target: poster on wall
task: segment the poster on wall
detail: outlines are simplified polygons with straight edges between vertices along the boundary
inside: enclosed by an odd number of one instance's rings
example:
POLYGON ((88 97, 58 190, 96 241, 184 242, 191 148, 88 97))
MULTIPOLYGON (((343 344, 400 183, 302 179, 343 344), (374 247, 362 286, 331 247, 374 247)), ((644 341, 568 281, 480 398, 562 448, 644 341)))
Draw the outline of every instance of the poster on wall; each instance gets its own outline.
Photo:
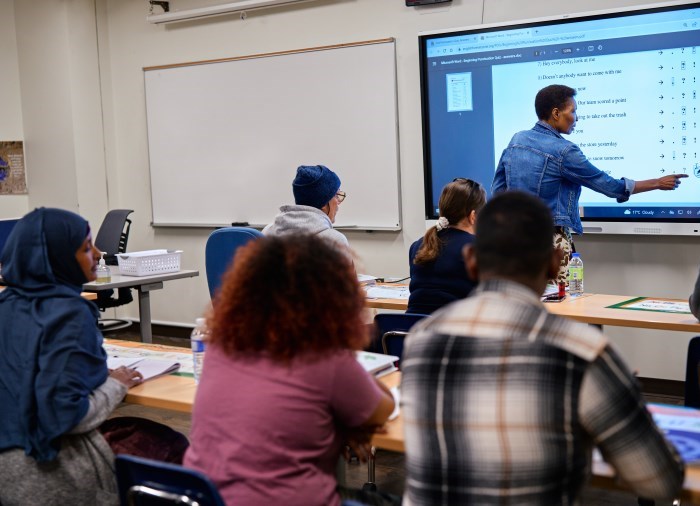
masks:
POLYGON ((12 195, 27 194, 26 175, 25 170, 23 146, 23 141, 0 141, 0 195, 12 195))

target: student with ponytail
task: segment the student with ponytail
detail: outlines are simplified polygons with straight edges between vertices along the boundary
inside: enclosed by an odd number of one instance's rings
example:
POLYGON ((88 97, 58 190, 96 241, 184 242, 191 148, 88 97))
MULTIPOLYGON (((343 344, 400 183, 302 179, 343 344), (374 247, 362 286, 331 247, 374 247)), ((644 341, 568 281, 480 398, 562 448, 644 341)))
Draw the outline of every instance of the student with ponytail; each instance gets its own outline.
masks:
POLYGON ((409 251, 410 273, 410 295, 407 312, 411 313, 430 314, 444 305, 467 296, 476 285, 476 281, 470 278, 464 265, 462 249, 473 242, 477 214, 486 203, 486 194, 484 188, 477 182, 464 178, 457 178, 444 187, 439 202, 439 218, 436 225, 427 230, 424 237, 413 243, 409 251))

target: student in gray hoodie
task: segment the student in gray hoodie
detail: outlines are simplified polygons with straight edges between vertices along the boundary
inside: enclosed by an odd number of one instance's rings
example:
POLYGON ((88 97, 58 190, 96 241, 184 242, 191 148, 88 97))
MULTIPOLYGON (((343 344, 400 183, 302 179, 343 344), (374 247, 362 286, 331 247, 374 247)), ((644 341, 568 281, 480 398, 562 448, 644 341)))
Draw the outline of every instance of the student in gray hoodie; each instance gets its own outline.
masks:
POLYGON ((346 194, 340 190, 341 181, 335 173, 323 165, 315 166, 300 166, 292 183, 295 205, 285 205, 280 208, 280 212, 271 223, 263 229, 263 234, 274 236, 305 233, 318 236, 330 242, 349 253, 349 245, 346 237, 332 227, 340 205, 345 198, 346 194))

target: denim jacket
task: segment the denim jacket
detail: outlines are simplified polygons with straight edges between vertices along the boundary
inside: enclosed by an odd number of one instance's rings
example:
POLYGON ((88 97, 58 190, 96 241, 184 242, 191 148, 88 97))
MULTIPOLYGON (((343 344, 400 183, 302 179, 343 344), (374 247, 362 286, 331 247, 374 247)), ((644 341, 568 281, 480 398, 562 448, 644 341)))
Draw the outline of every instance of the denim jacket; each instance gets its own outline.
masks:
POLYGON ((543 199, 552 212, 555 225, 566 227, 579 235, 583 232, 578 206, 582 185, 621 202, 627 201, 634 190, 635 181, 625 178, 615 179, 591 164, 577 145, 563 138, 560 133, 544 121, 538 121, 532 129, 516 133, 502 154, 495 175, 491 190, 493 194, 507 190, 519 190, 533 193, 543 199))

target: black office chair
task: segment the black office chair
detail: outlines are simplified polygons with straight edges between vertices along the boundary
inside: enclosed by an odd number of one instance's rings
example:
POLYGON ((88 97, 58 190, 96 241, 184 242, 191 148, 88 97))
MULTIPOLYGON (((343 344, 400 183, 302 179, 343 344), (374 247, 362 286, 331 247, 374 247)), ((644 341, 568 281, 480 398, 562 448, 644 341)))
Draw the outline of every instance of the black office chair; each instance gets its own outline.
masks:
MULTIPOLYGON (((126 252, 131 223, 132 223, 128 216, 134 211, 126 209, 117 209, 107 212, 94 241, 95 246, 105 253, 104 258, 107 265, 114 266, 118 265, 117 254, 126 252)), ((114 298, 114 290, 103 290, 97 292, 96 304, 103 313, 106 309, 128 304, 134 300, 130 288, 117 288, 117 296, 114 298)), ((115 319, 100 319, 98 325, 102 331, 110 331, 119 330, 130 326, 132 322, 127 320, 115 319)), ((114 267, 110 270, 115 274, 116 270, 114 267)))
POLYGON ((696 336, 691 339, 688 344, 688 348, 686 364, 685 384, 684 395, 684 405, 687 407, 700 408, 700 336, 696 336))
POLYGON ((105 260, 108 265, 118 265, 116 254, 126 252, 126 250, 131 224, 131 220, 127 217, 134 211, 126 209, 116 209, 108 212, 105 217, 94 241, 95 246, 105 253, 105 260))

